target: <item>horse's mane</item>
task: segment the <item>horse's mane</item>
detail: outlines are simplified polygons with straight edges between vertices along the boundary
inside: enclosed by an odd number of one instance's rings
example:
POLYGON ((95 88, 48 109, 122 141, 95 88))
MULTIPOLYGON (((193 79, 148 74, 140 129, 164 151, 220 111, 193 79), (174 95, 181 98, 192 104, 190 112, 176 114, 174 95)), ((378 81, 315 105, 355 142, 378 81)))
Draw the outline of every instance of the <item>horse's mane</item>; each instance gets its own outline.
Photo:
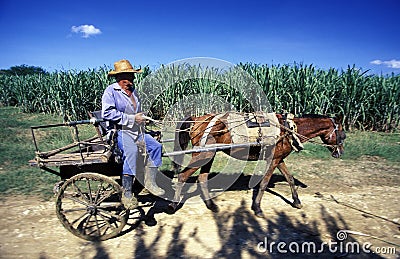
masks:
POLYGON ((300 118, 330 118, 330 117, 326 115, 314 114, 304 114, 299 117, 300 118))

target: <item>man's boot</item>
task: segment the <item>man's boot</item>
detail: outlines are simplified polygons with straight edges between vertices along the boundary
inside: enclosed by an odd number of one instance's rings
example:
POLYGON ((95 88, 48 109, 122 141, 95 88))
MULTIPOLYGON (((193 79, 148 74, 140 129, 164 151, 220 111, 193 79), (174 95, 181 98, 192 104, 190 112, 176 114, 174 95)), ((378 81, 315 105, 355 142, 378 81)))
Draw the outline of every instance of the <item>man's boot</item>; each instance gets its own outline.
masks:
POLYGON ((165 193, 165 191, 156 185, 156 176, 158 172, 158 168, 156 167, 154 167, 146 166, 144 180, 145 187, 148 191, 154 195, 159 196, 164 195, 165 193))
POLYGON ((136 198, 134 196, 132 190, 133 182, 135 178, 134 176, 130 175, 123 175, 122 178, 122 182, 123 192, 121 200, 122 203, 126 209, 133 209, 137 207, 138 207, 138 202, 136 198))

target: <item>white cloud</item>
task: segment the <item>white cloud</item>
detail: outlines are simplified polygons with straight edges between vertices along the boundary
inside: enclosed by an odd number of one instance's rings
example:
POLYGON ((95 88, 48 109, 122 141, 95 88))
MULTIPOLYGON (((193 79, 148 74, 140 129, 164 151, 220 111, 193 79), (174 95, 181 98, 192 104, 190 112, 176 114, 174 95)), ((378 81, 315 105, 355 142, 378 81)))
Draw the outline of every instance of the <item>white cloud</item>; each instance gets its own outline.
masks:
POLYGON ((92 25, 82 25, 78 26, 72 26, 71 28, 71 32, 76 33, 82 33, 82 37, 85 38, 89 38, 89 37, 94 35, 101 34, 101 30, 92 25))
POLYGON ((393 60, 395 59, 388 61, 384 61, 384 63, 388 66, 392 68, 400 68, 400 61, 398 60, 393 60))
POLYGON ((383 64, 382 63, 382 61, 380 60, 374 60, 370 62, 370 64, 379 65, 383 64))
POLYGON ((378 60, 374 60, 370 62, 371 64, 378 65, 384 65, 390 68, 400 68, 400 60, 397 60, 394 59, 386 61, 378 60))

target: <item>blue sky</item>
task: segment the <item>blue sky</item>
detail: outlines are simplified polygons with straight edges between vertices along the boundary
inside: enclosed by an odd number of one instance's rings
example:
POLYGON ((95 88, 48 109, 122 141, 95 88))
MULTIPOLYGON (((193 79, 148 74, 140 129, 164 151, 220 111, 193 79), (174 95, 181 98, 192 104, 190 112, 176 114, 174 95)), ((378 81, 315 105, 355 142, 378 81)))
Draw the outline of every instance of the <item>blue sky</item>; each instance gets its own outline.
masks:
POLYGON ((324 69, 331 68, 344 69, 351 65, 376 73, 400 73, 400 0, 324 0, 227 1, 173 1, 118 1, 83 1, 62 1, 0 0, 0 70, 23 64, 39 66, 49 71, 74 69, 83 70, 107 65, 111 67, 114 61, 125 58, 131 60, 135 66, 149 65, 152 69, 181 59, 193 57, 208 57, 221 59, 232 63, 247 62, 262 64, 285 64, 302 63, 324 69))

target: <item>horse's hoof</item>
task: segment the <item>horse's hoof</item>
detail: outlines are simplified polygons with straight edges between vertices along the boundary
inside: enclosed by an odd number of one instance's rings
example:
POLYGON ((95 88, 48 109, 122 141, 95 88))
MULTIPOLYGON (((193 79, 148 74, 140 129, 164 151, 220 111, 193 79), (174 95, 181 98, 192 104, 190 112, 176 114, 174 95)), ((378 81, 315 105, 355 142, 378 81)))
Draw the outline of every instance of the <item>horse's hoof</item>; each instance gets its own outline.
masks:
POLYGON ((210 201, 205 201, 206 207, 214 213, 218 213, 219 212, 219 208, 213 201, 209 200, 210 201))
POLYGON ((300 203, 293 203, 293 207, 299 209, 300 209, 304 206, 300 203))
POLYGON ((264 218, 264 215, 261 210, 257 212, 255 212, 255 216, 260 218, 264 218))
POLYGON ((214 213, 218 213, 219 211, 219 207, 216 205, 214 204, 208 208, 214 213))
POLYGON ((157 223, 156 219, 152 216, 146 216, 144 220, 146 225, 149 226, 155 226, 157 223))
POLYGON ((177 205, 174 203, 170 203, 167 207, 165 211, 167 214, 174 214, 176 211, 177 205))
POLYGON ((257 217, 264 218, 263 212, 262 211, 259 207, 252 205, 251 209, 252 209, 257 217))

